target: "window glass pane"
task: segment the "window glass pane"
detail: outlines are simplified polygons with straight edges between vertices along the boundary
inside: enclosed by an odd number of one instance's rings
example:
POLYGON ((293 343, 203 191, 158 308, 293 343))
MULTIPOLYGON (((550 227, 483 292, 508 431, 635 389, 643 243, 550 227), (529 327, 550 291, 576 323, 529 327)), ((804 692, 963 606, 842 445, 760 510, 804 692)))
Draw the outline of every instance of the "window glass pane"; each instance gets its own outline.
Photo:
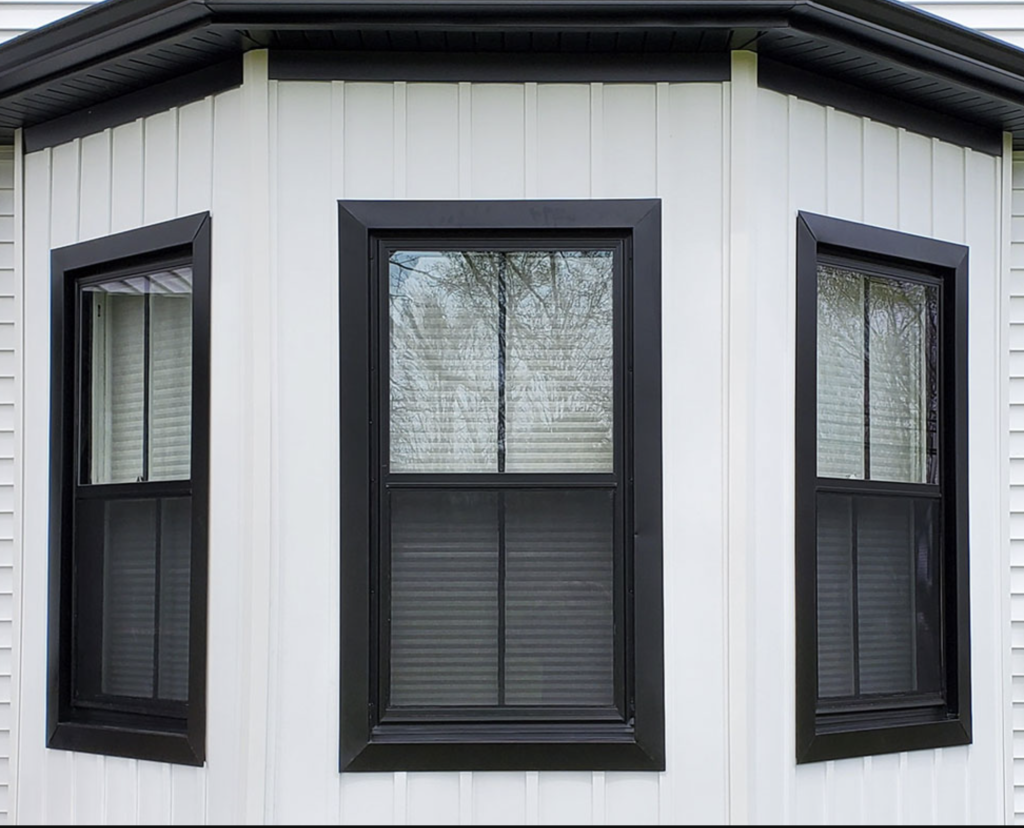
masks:
POLYGON ((937 483, 937 434, 938 288, 895 278, 868 276, 852 270, 821 264, 818 269, 817 424, 818 476, 923 483, 937 483))
POLYGON ((941 685, 939 584, 936 533, 937 512, 933 501, 902 497, 877 497, 822 494, 818 496, 817 571, 819 697, 830 698, 884 694, 939 692, 941 685))
POLYGON ((869 420, 870 479, 877 480, 935 483, 935 437, 937 429, 937 288, 894 279, 868 279, 870 332, 869 420))
POLYGON ((864 297, 864 281, 861 275, 819 264, 818 272, 817 373, 817 427, 818 475, 822 477, 859 478, 864 477, 864 297))
POLYGON ((607 491, 531 492, 509 492, 506 496, 506 703, 510 705, 579 706, 614 704, 613 493, 607 491))
POLYGON ((86 501, 79 502, 76 560, 78 692, 84 697, 111 696, 178 701, 187 700, 190 604, 191 508, 189 498, 86 501))
POLYGON ((399 491, 391 492, 391 602, 390 705, 394 707, 496 705, 498 701, 498 494, 489 492, 399 491))
POLYGON ((405 251, 393 253, 390 263, 390 471, 395 472, 494 472, 498 470, 497 275, 495 258, 487 254, 405 251))
POLYGON ((191 353, 192 269, 185 267, 177 269, 83 285, 83 444, 87 446, 83 471, 85 483, 120 483, 153 480, 186 479, 190 478, 192 357, 191 353))
POLYGON ((613 378, 613 288, 611 251, 430 252, 398 251, 390 257, 390 471, 397 472, 612 472, 613 378))
POLYGON ((611 472, 613 468, 613 299, 612 256, 610 251, 583 252, 559 251, 555 252, 509 254, 509 295, 506 410, 507 446, 506 472, 611 472))

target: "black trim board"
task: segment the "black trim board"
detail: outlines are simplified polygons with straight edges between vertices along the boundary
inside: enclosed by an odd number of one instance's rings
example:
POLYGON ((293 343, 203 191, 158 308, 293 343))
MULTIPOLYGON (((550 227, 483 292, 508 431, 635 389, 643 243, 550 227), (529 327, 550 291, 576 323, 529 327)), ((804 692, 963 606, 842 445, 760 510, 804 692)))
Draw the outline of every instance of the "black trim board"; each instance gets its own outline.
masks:
POLYGON ((446 52, 369 52, 270 50, 269 55, 269 78, 280 80, 308 80, 456 82, 470 80, 477 82, 648 82, 667 81, 720 82, 730 79, 730 58, 727 52, 646 54, 638 53, 528 53, 524 54, 489 52, 450 53, 446 52))
POLYGON ((955 117, 821 74, 808 71, 759 55, 758 64, 758 82, 761 87, 839 109, 897 127, 901 127, 997 156, 1002 156, 1002 132, 955 117))
POLYGON ((123 124, 230 89, 241 86, 243 77, 241 56, 181 76, 104 102, 24 129, 23 136, 24 152, 31 152, 58 145, 78 137, 123 124))
POLYGON ((339 203, 340 348, 341 592, 340 641, 340 767, 341 771, 566 769, 663 770, 665 766, 663 631, 661 381, 661 213, 659 200, 595 200, 591 201, 345 201, 339 203), (376 444, 371 402, 380 392, 371 373, 372 323, 377 279, 377 238, 430 233, 458 239, 464 233, 497 238, 510 233, 527 237, 544 233, 611 233, 629 240, 634 275, 632 299, 623 302, 623 338, 631 341, 634 358, 624 404, 632 407, 632 466, 622 473, 630 478, 632 515, 633 605, 634 710, 615 722, 528 721, 463 723, 428 721, 414 724, 382 721, 374 687, 376 648, 374 548, 381 530, 374 526, 373 487, 376 444))

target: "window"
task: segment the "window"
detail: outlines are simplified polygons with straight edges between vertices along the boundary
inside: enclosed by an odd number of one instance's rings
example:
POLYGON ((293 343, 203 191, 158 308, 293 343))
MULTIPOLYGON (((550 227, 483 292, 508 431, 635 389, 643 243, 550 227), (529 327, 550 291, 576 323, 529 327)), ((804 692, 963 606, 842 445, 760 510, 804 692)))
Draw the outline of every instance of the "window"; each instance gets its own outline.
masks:
POLYGON ((341 294, 342 770, 499 769, 660 769, 664 768, 661 541, 660 352, 660 209, 658 201, 596 201, 588 202, 344 202, 340 208, 341 294))
POLYGON ((962 246, 803 213, 798 217, 797 354, 796 380, 797 760, 803 762, 970 743, 970 715, 966 443, 966 337, 967 249, 962 246))
POLYGON ((209 216, 202 214, 55 250, 51 262, 53 283, 51 531, 48 747, 202 765, 205 747, 206 556, 209 368, 209 216))

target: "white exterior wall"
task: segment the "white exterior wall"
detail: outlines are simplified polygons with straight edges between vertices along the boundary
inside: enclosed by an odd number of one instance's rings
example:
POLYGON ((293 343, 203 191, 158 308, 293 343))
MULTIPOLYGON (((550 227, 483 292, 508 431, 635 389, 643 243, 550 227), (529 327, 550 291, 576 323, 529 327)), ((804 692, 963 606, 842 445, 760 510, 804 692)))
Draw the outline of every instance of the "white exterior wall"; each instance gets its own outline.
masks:
MULTIPOLYGON (((26 224, 24 314, 32 322, 24 327, 24 456, 33 459, 24 465, 24 538, 22 562, 22 600, 17 819, 25 823, 236 823, 243 820, 247 782, 240 757, 248 755, 249 653, 248 579, 252 519, 250 485, 253 449, 248 446, 251 374, 245 330, 247 297, 260 289, 246 263, 250 193, 249 154, 253 109, 241 90, 235 90, 28 156, 24 160, 24 219, 26 224), (217 320, 212 330, 210 557, 207 768, 198 768, 50 750, 45 749, 47 528, 49 371, 50 248, 205 210, 214 214, 212 306, 217 320)), ((255 114, 265 133, 265 111, 255 114)))
POLYGON ((1012 248, 1008 295, 1009 333, 1009 455, 1010 459, 1009 488, 1011 567, 1012 681, 1012 716, 1013 808, 1017 824, 1024 823, 1024 152, 1014 154, 1012 206, 1012 248))
POLYGON ((592 823, 722 822, 727 818, 723 422, 723 280, 726 245, 729 86, 721 84, 429 84, 272 82, 275 293, 277 377, 273 458, 277 491, 271 605, 275 623, 270 659, 269 753, 275 757, 268 781, 268 818, 280 822, 592 823), (337 203, 338 199, 651 198, 663 198, 665 498, 665 521, 667 773, 578 772, 338 774, 338 374, 337 203))
POLYGON ((754 140, 746 158, 733 158, 733 173, 746 177, 753 216, 753 258, 747 275, 734 269, 731 280, 750 297, 746 313, 731 320, 747 332, 730 381, 746 396, 746 509, 747 550, 741 563, 746 572, 746 626, 730 643, 738 648, 746 637, 750 719, 746 774, 750 780, 751 818, 758 822, 919 824, 1004 822, 1006 801, 1004 735, 1010 725, 1004 712, 1007 578, 1004 505, 1006 444, 1002 400, 1002 160, 766 90, 759 90, 755 119, 746 123, 754 140), (794 766, 794 435, 795 215, 799 209, 970 245, 968 374, 973 745, 794 766))
POLYGON ((19 323, 18 292, 16 285, 14 206, 15 202, 14 147, 0 147, 0 823, 7 823, 10 809, 10 767, 12 716, 12 690, 15 544, 18 534, 15 526, 17 497, 21 494, 17 484, 20 460, 16 447, 19 431, 17 421, 20 348, 19 343, 21 328, 19 323))
POLYGON ((25 157, 24 402, 24 526, 17 766, 19 821, 456 823, 901 822, 1002 822, 1005 808, 1004 628, 1009 569, 1004 560, 1006 446, 1000 332, 1002 160, 756 88, 751 56, 738 55, 733 84, 428 84, 267 82, 262 52, 246 57, 246 87, 25 157), (338 362, 337 200, 344 198, 590 198, 656 196, 663 199, 665 602, 668 772, 338 774, 338 362), (793 494, 794 226, 800 208, 971 244, 970 351, 973 689, 975 742, 969 747, 794 766, 793 494), (44 749, 49 370, 49 249, 205 209, 213 213, 213 295, 208 762, 201 769, 44 749))
POLYGON ((1024 1, 1020 0, 910 0, 909 4, 933 14, 947 18, 961 25, 977 29, 985 33, 1005 40, 1019 47, 1024 47, 1024 1))
POLYGON ((0 42, 4 42, 25 32, 47 24, 67 15, 80 11, 88 7, 98 0, 29 0, 0 0, 0 42))

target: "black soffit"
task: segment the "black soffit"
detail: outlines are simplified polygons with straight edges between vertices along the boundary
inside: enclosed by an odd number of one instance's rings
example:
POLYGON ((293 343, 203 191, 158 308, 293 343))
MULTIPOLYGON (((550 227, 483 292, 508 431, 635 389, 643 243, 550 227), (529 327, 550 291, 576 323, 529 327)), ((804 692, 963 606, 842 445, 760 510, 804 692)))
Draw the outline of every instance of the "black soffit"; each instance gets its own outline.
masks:
POLYGON ((905 125, 955 140, 962 125, 963 143, 997 152, 1000 131, 1013 132, 1015 148, 1024 149, 1024 50, 891 0, 463 0, 294 0, 107 0, 0 46, 0 138, 9 140, 16 127, 33 127, 37 137, 25 145, 47 146, 62 139, 144 114, 144 100, 189 100, 240 82, 237 56, 250 49, 269 48, 271 77, 433 80, 725 80, 728 76, 727 52, 738 49, 756 50, 763 58, 762 85, 875 115, 887 110, 895 122, 901 105, 924 118, 905 125), (161 93, 154 97, 143 91, 159 85, 161 93))

